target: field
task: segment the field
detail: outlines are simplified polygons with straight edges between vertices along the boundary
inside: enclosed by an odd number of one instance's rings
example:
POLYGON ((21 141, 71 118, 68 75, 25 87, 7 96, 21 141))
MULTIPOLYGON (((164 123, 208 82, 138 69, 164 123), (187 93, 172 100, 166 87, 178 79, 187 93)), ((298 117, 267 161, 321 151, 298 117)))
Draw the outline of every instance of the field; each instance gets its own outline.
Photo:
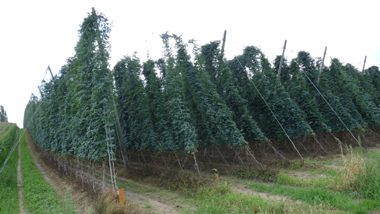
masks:
POLYGON ((122 57, 111 70, 109 62, 111 47, 109 39, 112 24, 104 15, 93 8, 81 25, 74 55, 66 60, 59 73, 48 81, 42 80, 38 95, 32 94, 24 112, 24 125, 26 137, 21 144, 21 161, 22 177, 25 181, 24 190, 25 208, 30 212, 129 213, 343 213, 362 213, 379 212, 380 181, 378 148, 380 137, 380 69, 376 66, 361 70, 334 57, 329 66, 325 66, 322 58, 311 56, 309 52, 301 51, 289 61, 278 55, 272 63, 258 46, 246 46, 240 54, 229 60, 224 55, 225 35, 222 41, 211 41, 200 46, 194 40, 184 41, 182 36, 166 32, 160 35, 163 46, 163 57, 142 62, 137 54, 122 57), (118 188, 125 189, 126 205, 118 203, 118 188), (40 201, 46 198, 46 206, 40 201))
MULTIPOLYGON (((66 160, 42 149, 35 145, 37 154, 44 160, 47 168, 61 169, 50 175, 51 185, 56 185, 57 176, 63 178, 64 174, 70 175, 68 185, 74 197, 78 198, 83 210, 89 209, 90 204, 93 204, 95 211, 125 209, 137 213, 359 213, 380 212, 379 190, 378 185, 380 178, 380 147, 367 147, 364 151, 359 148, 342 148, 342 153, 312 157, 307 157, 305 164, 300 159, 295 159, 277 167, 267 168, 267 172, 276 172, 266 175, 258 175, 253 171, 243 170, 218 172, 217 169, 213 171, 202 171, 202 182, 197 181, 198 175, 194 170, 185 170, 178 173, 179 168, 172 170, 159 169, 161 175, 157 175, 154 169, 147 167, 142 171, 116 166, 117 175, 116 179, 118 188, 124 188, 127 207, 121 208, 116 204, 103 204, 104 208, 95 206, 99 204, 99 199, 91 201, 86 200, 83 196, 83 190, 89 198, 93 194, 97 184, 101 190, 103 183, 103 176, 106 176, 106 186, 111 187, 109 174, 102 172, 102 166, 89 164, 91 168, 86 170, 86 163, 73 162, 65 167, 66 160), (73 166, 70 173, 69 165, 73 166), (55 162, 59 159, 61 164, 55 162)), ((66 191, 56 190, 62 194, 66 191)))
MULTIPOLYGON (((122 207, 111 199, 100 199, 106 195, 97 198, 92 190, 88 189, 89 185, 82 179, 87 179, 85 164, 73 167, 80 170, 66 177, 54 164, 56 156, 47 151, 43 150, 33 143, 32 137, 28 134, 21 139, 21 165, 23 181, 23 208, 30 213, 50 213, 54 212, 69 213, 106 213, 118 210, 125 210, 130 213, 370 213, 380 212, 379 188, 378 184, 380 180, 380 146, 367 147, 363 150, 359 148, 343 147, 341 153, 311 157, 307 157, 305 164, 300 159, 295 159, 284 164, 267 170, 275 173, 257 175, 254 171, 244 170, 220 172, 216 169, 212 171, 202 171, 203 181, 199 182, 197 173, 192 170, 186 170, 180 173, 160 168, 160 173, 168 175, 158 176, 152 168, 145 168, 146 172, 115 166, 118 173, 116 180, 118 188, 124 188, 127 207, 122 207), (169 182, 164 181, 171 178, 169 182)), ((17 183, 11 183, 12 188, 1 188, 7 192, 6 200, 7 210, 2 210, 1 213, 19 213, 17 189, 17 183), (13 196, 9 197, 9 192, 13 192, 13 196)), ((7 166, 7 176, 14 176, 8 180, 15 180, 18 155, 14 153, 7 166)), ((102 166, 96 166, 90 185, 103 185, 102 166)), ((106 186, 111 189, 110 177, 106 175, 106 186)), ((61 160, 61 167, 66 162, 61 160)), ((21 134, 23 130, 19 130, 17 135, 21 134)))
POLYGON ((6 164, 0 175, 0 213, 8 214, 17 213, 75 213, 74 208, 74 203, 71 198, 72 197, 70 193, 66 192, 62 199, 44 178, 32 159, 26 141, 25 131, 22 129, 20 130, 14 123, 0 123, 0 129, 2 134, 0 140, 0 144, 3 149, 0 155, 0 162, 2 166, 7 159, 6 164), (15 143, 20 140, 20 144, 15 143), (13 147, 14 149, 13 153, 11 152, 13 147), (10 155, 8 160, 8 155, 10 155))
MULTIPOLYGON (((17 169, 18 153, 14 153, 9 159, 7 164, 2 171, 0 175, 0 213, 19 213, 19 203, 17 183, 17 169)), ((11 149, 16 137, 17 126, 15 124, 2 122, 0 124, 0 169, 7 158, 8 154, 11 149)))

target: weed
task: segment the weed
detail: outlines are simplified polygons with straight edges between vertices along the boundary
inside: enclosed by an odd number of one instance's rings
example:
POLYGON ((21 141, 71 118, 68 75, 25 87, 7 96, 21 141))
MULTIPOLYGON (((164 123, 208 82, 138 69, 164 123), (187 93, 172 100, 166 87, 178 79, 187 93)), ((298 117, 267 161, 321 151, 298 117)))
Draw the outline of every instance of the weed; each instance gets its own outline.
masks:
POLYGON ((66 190, 64 201, 64 207, 65 213, 75 213, 74 209, 75 206, 72 195, 70 193, 68 187, 66 190))
POLYGON ((301 168, 303 165, 304 164, 302 160, 294 160, 290 161, 290 169, 293 170, 301 168))
POLYGON ((196 189, 202 185, 201 181, 198 178, 198 174, 186 171, 178 171, 174 169, 158 168, 154 168, 150 166, 145 166, 142 168, 137 169, 135 168, 130 168, 127 170, 123 170, 123 169, 119 171, 119 175, 125 177, 138 181, 142 181, 144 182, 151 183, 157 186, 167 188, 171 190, 179 190, 192 189, 196 189))
POLYGON ((149 209, 153 208, 152 207, 152 205, 148 202, 146 206, 145 207, 149 209))
POLYGON ((349 157, 345 156, 342 149, 342 156, 344 163, 343 169, 337 169, 337 175, 335 179, 331 179, 330 188, 339 190, 350 191, 360 192, 363 186, 365 185, 367 176, 365 162, 363 156, 358 152, 354 152, 351 146, 347 147, 350 153, 349 157))
POLYGON ((236 170, 232 172, 232 175, 236 176, 237 178, 250 179, 257 179, 263 181, 270 182, 274 182, 278 173, 278 171, 273 170, 269 169, 265 169, 263 170, 250 171, 246 170, 236 170))
POLYGON ((373 153, 369 153, 365 155, 365 169, 366 177, 365 184, 362 186, 361 191, 362 196, 367 198, 374 199, 380 201, 380 155, 377 151, 373 153))

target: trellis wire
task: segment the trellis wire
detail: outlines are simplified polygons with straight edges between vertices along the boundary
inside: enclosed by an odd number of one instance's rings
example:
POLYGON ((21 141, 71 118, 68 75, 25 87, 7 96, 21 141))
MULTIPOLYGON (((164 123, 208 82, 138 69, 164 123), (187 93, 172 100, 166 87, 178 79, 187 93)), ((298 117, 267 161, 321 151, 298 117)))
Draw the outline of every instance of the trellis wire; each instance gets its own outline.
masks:
POLYGON ((325 98, 321 92, 319 90, 305 72, 302 69, 302 71, 307 78, 317 91, 328 105, 334 113, 342 123, 345 127, 347 130, 355 140, 361 148, 361 146, 359 142, 355 137, 352 132, 351 132, 343 121, 336 112, 333 108, 325 98))
MULTIPOLYGON (((294 148, 297 152, 303 161, 305 162, 305 161, 298 149, 296 147, 294 143, 289 136, 281 124, 272 110, 260 92, 253 81, 251 80, 252 83, 254 87, 259 94, 262 99, 274 117, 277 122, 280 126, 283 131, 289 140, 292 144, 294 148)), ((240 62, 238 58, 236 58, 242 68, 245 70, 241 63, 240 62)))

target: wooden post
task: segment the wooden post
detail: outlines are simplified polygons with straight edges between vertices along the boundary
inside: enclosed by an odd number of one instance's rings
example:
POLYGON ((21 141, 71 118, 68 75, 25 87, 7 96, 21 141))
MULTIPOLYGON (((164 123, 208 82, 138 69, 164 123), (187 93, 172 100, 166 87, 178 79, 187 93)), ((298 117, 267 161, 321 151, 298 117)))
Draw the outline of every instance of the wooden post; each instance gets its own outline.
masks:
POLYGON ((115 103, 114 98, 112 98, 112 102, 114 110, 116 122, 116 130, 120 147, 121 148, 123 161, 124 167, 128 167, 127 166, 129 163, 127 154, 126 147, 124 143, 124 138, 122 134, 120 123, 119 119, 118 114, 115 103))
POLYGON ((366 61, 367 56, 365 56, 363 67, 362 72, 364 72, 366 61))
POLYGON ((281 58, 279 67, 277 76, 278 78, 279 80, 280 78, 281 70, 283 62, 284 56, 285 51, 286 47, 287 40, 285 40, 283 51, 281 58))
POLYGON ((122 205, 124 205, 124 189, 118 189, 117 192, 119 200, 119 203, 122 205))
POLYGON ((50 66, 48 66, 48 70, 49 70, 52 77, 53 80, 54 78, 54 77, 50 68, 50 66))
POLYGON ((226 37, 226 31, 225 29, 222 43, 221 55, 222 59, 224 56, 224 52, 226 37))
MULTIPOLYGON (((222 43, 222 45, 220 59, 218 60, 222 61, 224 56, 225 41, 226 39, 226 31, 225 29, 222 43)), ((220 76, 219 69, 215 72, 217 72, 216 80, 218 84, 219 82, 219 78, 220 76)))
POLYGON ((327 47, 326 45, 323 57, 321 66, 320 67, 319 74, 318 78, 317 83, 319 83, 321 74, 322 72, 322 70, 324 66, 324 62, 327 49, 327 47))

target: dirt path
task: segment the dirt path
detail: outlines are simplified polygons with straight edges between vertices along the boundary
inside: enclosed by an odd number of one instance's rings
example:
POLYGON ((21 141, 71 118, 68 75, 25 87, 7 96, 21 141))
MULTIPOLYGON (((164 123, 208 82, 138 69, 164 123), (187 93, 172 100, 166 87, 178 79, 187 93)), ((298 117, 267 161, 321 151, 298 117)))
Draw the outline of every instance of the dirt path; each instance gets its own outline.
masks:
POLYGON ((249 188, 245 185, 241 183, 234 183, 233 186, 233 190, 236 192, 242 193, 247 195, 260 196, 260 197, 265 199, 269 199, 281 202, 288 202, 293 203, 300 204, 303 202, 296 200, 298 201, 295 201, 287 197, 278 195, 274 195, 263 192, 258 192, 253 190, 249 188))
POLYGON ((19 200, 20 214, 26 214, 26 212, 23 208, 23 196, 22 181, 21 164, 21 144, 19 144, 18 147, 19 156, 17 170, 17 180, 18 192, 19 200))
POLYGON ((91 205, 95 203, 94 199, 80 187, 72 182, 68 182, 57 174, 44 163, 36 152, 31 142, 29 135, 27 133, 27 140, 29 149, 36 166, 43 175, 45 179, 55 190, 61 197, 62 200, 64 200, 67 193, 67 191, 72 195, 73 201, 77 204, 76 211, 79 213, 89 213, 91 209, 91 205))
POLYGON ((180 209, 183 208, 190 210, 196 208, 188 204, 183 202, 183 197, 177 194, 161 188, 152 186, 148 184, 142 184, 129 179, 122 178, 118 178, 118 182, 129 183, 133 188, 124 187, 125 195, 126 198, 133 203, 138 204, 142 207, 147 207, 152 206, 151 211, 158 213, 170 213, 172 214, 181 213, 180 209), (138 194, 136 191, 136 186, 139 190, 138 194))

